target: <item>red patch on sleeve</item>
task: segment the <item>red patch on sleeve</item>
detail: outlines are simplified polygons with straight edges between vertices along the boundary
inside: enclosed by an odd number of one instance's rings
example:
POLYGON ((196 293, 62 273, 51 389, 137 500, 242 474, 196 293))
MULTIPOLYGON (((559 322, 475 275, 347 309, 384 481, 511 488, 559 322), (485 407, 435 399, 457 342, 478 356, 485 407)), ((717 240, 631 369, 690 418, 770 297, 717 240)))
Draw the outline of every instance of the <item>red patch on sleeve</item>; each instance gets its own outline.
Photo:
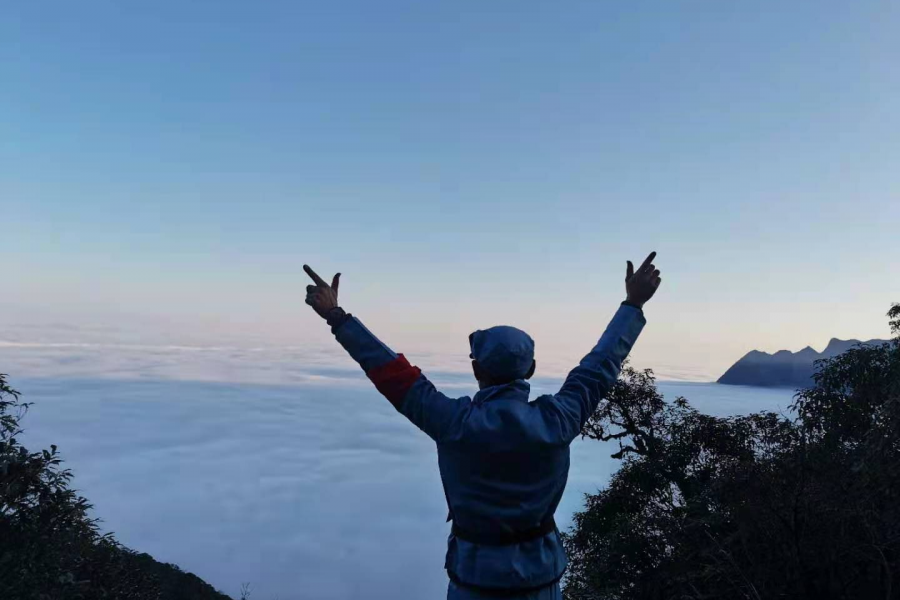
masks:
POLYGON ((380 393, 384 396, 399 410, 403 400, 409 390, 422 373, 418 367, 411 366, 403 354, 399 354, 397 358, 383 365, 370 369, 367 373, 368 378, 372 381, 380 393))

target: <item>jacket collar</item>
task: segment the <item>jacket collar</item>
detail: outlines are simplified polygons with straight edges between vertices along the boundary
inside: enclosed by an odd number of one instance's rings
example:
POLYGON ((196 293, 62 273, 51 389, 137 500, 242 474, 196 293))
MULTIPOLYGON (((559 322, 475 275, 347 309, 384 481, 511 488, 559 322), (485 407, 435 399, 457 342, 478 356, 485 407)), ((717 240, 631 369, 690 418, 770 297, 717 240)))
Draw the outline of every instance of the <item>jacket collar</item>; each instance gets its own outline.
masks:
POLYGON ((482 403, 497 399, 511 399, 529 402, 530 385, 525 379, 520 379, 506 384, 485 388, 476 393, 473 399, 474 403, 482 403))

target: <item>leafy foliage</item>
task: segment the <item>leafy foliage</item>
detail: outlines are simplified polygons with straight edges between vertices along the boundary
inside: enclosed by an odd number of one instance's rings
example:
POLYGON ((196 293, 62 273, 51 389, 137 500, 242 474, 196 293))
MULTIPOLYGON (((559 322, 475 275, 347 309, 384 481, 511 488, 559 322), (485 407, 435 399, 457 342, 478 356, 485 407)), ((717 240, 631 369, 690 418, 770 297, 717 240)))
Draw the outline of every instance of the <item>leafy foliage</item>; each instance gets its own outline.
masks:
POLYGON ((768 412, 723 419, 699 413, 683 397, 667 404, 656 390, 652 372, 628 369, 583 430, 586 437, 619 443, 614 457, 623 461, 607 489, 587 497, 585 510, 576 515, 574 527, 565 537, 571 561, 564 594, 569 600, 603 599, 814 598, 867 599, 900 597, 900 304, 888 313, 895 338, 882 346, 854 348, 839 356, 819 363, 812 387, 798 391, 789 416, 768 412))
POLYGON ((5 376, 0 373, 0 598, 28 600, 68 600, 97 598, 147 600, 228 599, 194 575, 180 571, 176 566, 157 562, 147 554, 138 554, 118 544, 111 535, 100 535, 96 520, 89 517, 90 504, 70 487, 72 472, 61 467, 62 460, 55 446, 38 452, 30 452, 17 441, 21 431, 19 423, 30 405, 20 402, 18 393, 9 386, 5 376))

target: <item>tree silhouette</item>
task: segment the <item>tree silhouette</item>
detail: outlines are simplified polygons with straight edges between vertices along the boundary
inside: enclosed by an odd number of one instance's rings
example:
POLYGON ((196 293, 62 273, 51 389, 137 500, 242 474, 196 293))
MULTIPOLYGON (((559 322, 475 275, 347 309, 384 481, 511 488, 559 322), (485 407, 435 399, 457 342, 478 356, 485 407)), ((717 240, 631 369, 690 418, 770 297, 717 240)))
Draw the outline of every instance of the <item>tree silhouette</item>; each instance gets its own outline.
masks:
POLYGON ((62 460, 56 447, 31 453, 19 443, 20 421, 27 411, 29 404, 21 402, 18 393, 9 386, 5 375, 0 374, 0 598, 22 600, 66 600, 103 598, 131 600, 155 600, 228 599, 192 574, 183 572, 174 565, 159 563, 147 554, 138 554, 118 544, 111 534, 100 535, 96 520, 89 516, 90 504, 70 487, 73 473, 61 467, 62 460))
POLYGON ((652 372, 626 368, 606 403, 600 405, 582 433, 589 438, 618 441, 619 450, 613 456, 623 462, 607 488, 586 498, 586 506, 565 538, 571 561, 564 594, 569 599, 841 598, 842 599, 900 598, 900 305, 894 304, 888 314, 894 338, 883 346, 858 346, 837 357, 819 362, 812 387, 797 392, 788 417, 770 412, 721 419, 697 412, 684 397, 667 404, 656 389, 652 372))

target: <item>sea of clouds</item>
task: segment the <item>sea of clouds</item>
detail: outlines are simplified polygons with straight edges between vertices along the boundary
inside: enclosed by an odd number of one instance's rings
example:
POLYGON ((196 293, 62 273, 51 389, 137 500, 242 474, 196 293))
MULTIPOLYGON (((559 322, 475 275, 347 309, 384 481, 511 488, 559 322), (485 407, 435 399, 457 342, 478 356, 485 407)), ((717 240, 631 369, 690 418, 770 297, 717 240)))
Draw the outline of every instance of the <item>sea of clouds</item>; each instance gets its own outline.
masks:
MULTIPOLYGON (((8 338, 0 344, 0 369, 33 405, 25 420, 23 442, 32 449, 57 444, 75 475, 75 486, 93 503, 104 528, 127 545, 195 573, 225 592, 237 597, 242 583, 250 582, 255 599, 440 598, 446 591, 446 577, 441 567, 448 528, 434 445, 379 396, 339 348, 140 345, 95 341, 75 344, 8 338)), ((684 382, 663 382, 659 386, 669 399, 682 394, 703 410, 717 414, 737 414, 763 409, 787 409, 791 392, 684 382)), ((561 527, 568 527, 585 494, 602 487, 617 467, 608 445, 581 439, 575 443, 569 484, 557 515, 561 527)), ((427 373, 447 394, 472 395, 476 388, 464 364, 426 355, 418 364, 451 365, 445 370, 433 368, 427 373)), ((560 380, 535 379, 532 396, 556 390, 560 380)))

